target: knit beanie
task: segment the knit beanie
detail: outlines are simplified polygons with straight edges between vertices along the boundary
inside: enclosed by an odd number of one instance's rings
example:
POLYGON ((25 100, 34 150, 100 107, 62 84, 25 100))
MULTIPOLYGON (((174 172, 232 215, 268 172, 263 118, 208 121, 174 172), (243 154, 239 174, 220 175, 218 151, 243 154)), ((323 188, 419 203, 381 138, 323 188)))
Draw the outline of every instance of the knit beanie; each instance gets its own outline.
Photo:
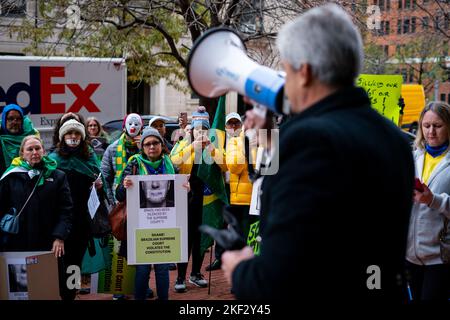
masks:
POLYGON ((69 132, 70 131, 74 130, 80 133, 84 141, 86 136, 85 132, 85 128, 84 125, 74 119, 71 119, 66 122, 60 127, 59 132, 59 137, 60 141, 62 141, 65 134, 69 132))
POLYGON ((150 136, 153 136, 159 139, 162 145, 164 145, 164 143, 163 139, 160 134, 157 130, 151 127, 146 127, 143 131, 141 137, 140 143, 141 145, 141 149, 143 148, 143 144, 145 139, 150 136))

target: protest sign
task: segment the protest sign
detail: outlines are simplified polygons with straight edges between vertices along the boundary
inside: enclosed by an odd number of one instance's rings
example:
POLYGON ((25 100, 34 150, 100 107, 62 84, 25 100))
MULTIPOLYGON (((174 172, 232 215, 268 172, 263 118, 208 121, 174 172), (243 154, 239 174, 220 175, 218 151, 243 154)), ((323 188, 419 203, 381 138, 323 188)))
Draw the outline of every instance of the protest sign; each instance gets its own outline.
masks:
POLYGON ((187 190, 183 185, 187 180, 187 175, 140 175, 138 176, 130 176, 133 182, 133 186, 127 189, 127 206, 128 264, 134 264, 175 263, 188 261, 187 244, 187 190))
POLYGON ((399 100, 401 93, 401 88, 403 79, 401 75, 377 75, 361 74, 357 80, 356 85, 366 90, 369 96, 373 108, 397 125, 398 125, 400 113, 399 100))

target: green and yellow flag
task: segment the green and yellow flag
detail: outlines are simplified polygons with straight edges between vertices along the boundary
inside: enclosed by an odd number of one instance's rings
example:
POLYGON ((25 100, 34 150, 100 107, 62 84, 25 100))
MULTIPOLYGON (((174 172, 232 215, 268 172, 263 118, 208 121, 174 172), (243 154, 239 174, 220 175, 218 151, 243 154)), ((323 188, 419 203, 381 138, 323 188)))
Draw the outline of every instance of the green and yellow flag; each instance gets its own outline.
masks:
MULTIPOLYGON (((224 205, 228 205, 228 198, 225 189, 223 175, 220 168, 216 163, 212 163, 211 155, 204 149, 202 163, 199 165, 197 175, 205 184, 203 201, 202 224, 208 225, 215 228, 222 228, 223 222, 222 210, 224 205)), ((221 96, 219 101, 212 126, 209 132, 209 138, 216 148, 223 152, 225 141, 225 96, 221 96)), ((201 239, 200 251, 202 255, 207 248, 213 244, 213 239, 202 232, 201 239)))

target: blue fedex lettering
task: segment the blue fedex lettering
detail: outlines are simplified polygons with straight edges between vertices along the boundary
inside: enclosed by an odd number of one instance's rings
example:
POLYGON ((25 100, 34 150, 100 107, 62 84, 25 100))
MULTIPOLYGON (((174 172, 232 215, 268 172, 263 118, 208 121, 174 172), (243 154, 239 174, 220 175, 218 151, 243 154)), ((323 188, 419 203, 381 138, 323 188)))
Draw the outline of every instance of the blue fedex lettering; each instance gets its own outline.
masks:
MULTIPOLYGON (((40 67, 30 67, 30 85, 23 82, 19 82, 15 83, 6 91, 0 86, 0 102, 5 102, 6 105, 13 103, 13 104, 17 104, 17 97, 20 92, 26 92, 29 96, 29 102, 28 106, 21 106, 24 110, 24 114, 32 113, 36 114, 40 113, 40 101, 39 97, 40 87, 40 67)), ((3 107, 0 107, 0 112, 3 112, 3 107)))

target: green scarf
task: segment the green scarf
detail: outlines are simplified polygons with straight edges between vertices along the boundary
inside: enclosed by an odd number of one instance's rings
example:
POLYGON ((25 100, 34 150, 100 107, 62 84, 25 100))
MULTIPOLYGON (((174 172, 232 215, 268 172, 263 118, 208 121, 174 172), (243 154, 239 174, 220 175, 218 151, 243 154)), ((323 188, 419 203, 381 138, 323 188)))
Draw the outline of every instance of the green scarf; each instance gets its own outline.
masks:
POLYGON ((19 152, 21 143, 24 138, 29 135, 35 135, 39 137, 39 132, 34 128, 32 122, 26 115, 23 120, 23 133, 20 135, 0 134, 0 143, 2 150, 4 161, 6 167, 10 166, 13 159, 19 156, 19 152))
POLYGON ((145 165, 146 164, 150 166, 156 170, 160 166, 162 161, 164 161, 164 170, 163 174, 175 174, 175 171, 172 163, 170 159, 167 155, 163 155, 163 158, 159 160, 155 161, 151 161, 149 160, 141 154, 137 154, 130 157, 129 162, 130 162, 134 159, 136 159, 139 167, 139 175, 147 175, 149 174, 147 169, 145 165))
POLYGON ((115 160, 116 168, 115 179, 113 187, 113 190, 115 190, 117 186, 117 185, 120 181, 121 174, 123 170, 124 170, 127 163, 127 159, 126 152, 127 148, 136 148, 136 144, 129 142, 126 137, 126 133, 123 133, 118 140, 118 142, 115 160))
MULTIPOLYGON (((11 165, 7 169, 3 175, 2 179, 11 173, 16 172, 27 172, 31 178, 40 174, 39 169, 33 168, 25 161, 19 157, 17 157, 12 160, 11 165)), ((49 157, 47 156, 43 156, 41 161, 43 164, 43 174, 38 182, 38 186, 44 185, 44 180, 48 178, 57 167, 57 162, 49 157)))
POLYGON ((62 157, 55 151, 48 156, 56 161, 58 168, 63 170, 68 171, 72 170, 87 176, 95 180, 98 176, 100 172, 100 165, 96 156, 94 152, 90 152, 89 160, 83 159, 76 155, 72 155, 68 157, 62 157))

